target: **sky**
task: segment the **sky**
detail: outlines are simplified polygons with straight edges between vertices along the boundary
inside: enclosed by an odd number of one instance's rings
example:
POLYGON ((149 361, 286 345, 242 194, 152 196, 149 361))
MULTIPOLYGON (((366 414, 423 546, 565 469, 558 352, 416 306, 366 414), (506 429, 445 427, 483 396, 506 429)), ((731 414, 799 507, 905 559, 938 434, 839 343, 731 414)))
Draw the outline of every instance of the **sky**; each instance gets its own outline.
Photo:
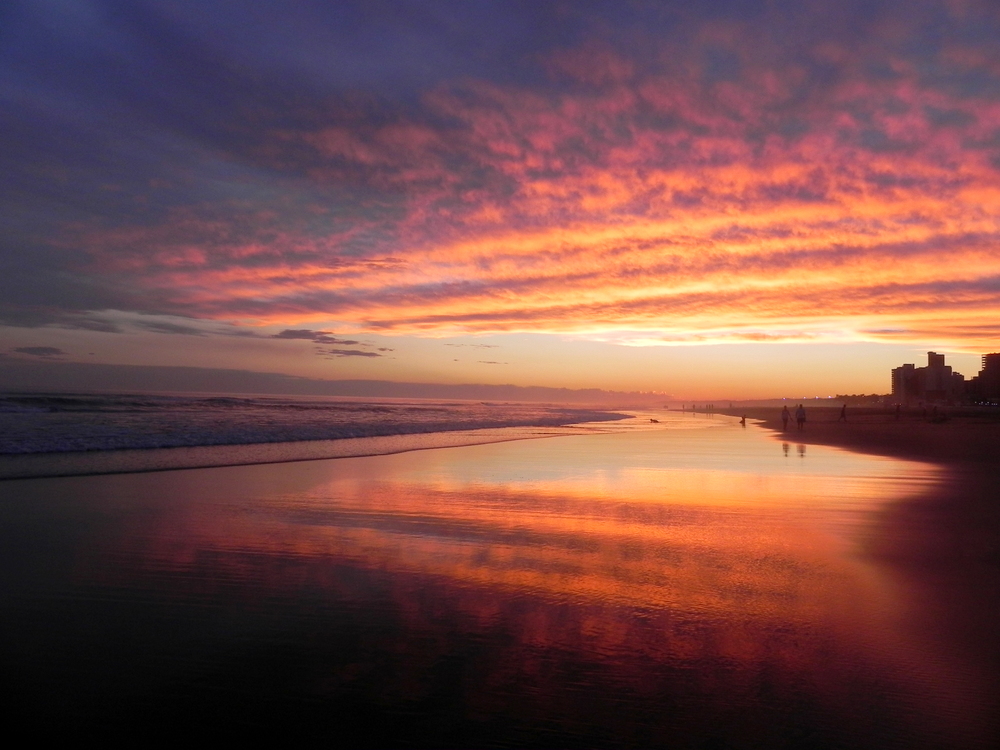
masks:
POLYGON ((503 384, 655 391, 677 398, 757 398, 889 391, 889 369, 939 350, 967 378, 979 371, 979 354, 1000 350, 1000 4, 973 0, 637 2, 355 2, 7 0, 0 10, 0 362, 94 363, 237 369, 314 378, 503 384))

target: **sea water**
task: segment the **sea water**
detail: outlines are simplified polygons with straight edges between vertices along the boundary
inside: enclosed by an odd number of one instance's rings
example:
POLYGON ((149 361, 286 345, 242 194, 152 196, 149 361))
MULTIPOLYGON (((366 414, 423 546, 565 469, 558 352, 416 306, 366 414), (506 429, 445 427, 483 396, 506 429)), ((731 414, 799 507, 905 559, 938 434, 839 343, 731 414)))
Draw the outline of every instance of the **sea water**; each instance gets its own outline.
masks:
POLYGON ((894 510, 935 488, 944 475, 932 466, 777 440, 732 418, 663 414, 632 429, 357 458, 137 474, 0 481, 0 642, 10 715, 40 734, 136 741, 243 741, 371 747, 969 748, 989 745, 988 718, 994 699, 972 655, 938 626, 947 620, 937 605, 871 551, 894 527, 894 510))
POLYGON ((595 424, 627 419, 629 415, 604 409, 554 404, 426 400, 199 395, 195 394, 39 393, 0 393, 0 478, 110 473, 261 463, 392 453, 420 448, 462 445, 552 434, 552 429, 582 423, 595 424))

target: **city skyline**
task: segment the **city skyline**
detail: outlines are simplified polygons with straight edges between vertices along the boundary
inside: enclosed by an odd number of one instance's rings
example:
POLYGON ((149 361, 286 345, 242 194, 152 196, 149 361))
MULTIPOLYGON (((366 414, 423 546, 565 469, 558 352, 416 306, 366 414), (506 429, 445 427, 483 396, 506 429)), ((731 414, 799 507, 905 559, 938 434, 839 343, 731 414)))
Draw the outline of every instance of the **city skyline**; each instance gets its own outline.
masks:
POLYGON ((301 3, 294 12, 270 2, 190 8, 167 2, 18 3, 6 12, 0 54, 5 145, 0 172, 6 231, 0 242, 0 379, 31 362, 66 373, 95 365, 236 370, 321 380, 363 380, 658 392, 678 400, 889 391, 889 371, 934 350, 970 376, 983 353, 1000 350, 1000 108, 999 11, 992 3, 926 0, 900 10, 897 2, 720 2, 709 6, 583 3, 301 3))

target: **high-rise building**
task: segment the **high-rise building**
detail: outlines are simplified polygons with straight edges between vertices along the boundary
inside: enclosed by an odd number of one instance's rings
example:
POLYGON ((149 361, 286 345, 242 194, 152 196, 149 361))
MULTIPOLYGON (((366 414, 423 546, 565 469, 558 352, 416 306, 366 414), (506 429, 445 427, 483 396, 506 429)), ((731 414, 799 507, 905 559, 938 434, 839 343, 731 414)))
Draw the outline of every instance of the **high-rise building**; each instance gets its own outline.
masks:
POLYGON ((916 368, 914 364, 905 364, 892 370, 892 396, 894 401, 898 403, 907 403, 920 400, 920 386, 916 368))
POLYGON ((919 368, 912 364, 905 364, 892 370, 892 398, 899 403, 908 403, 916 401, 937 402, 950 402, 962 397, 965 385, 965 377, 953 371, 951 367, 945 364, 945 355, 934 352, 928 352, 928 365, 919 368))
POLYGON ((992 353, 982 356, 982 369, 979 374, 972 379, 969 384, 969 396, 975 401, 989 401, 993 402, 1000 401, 1000 353, 992 353))

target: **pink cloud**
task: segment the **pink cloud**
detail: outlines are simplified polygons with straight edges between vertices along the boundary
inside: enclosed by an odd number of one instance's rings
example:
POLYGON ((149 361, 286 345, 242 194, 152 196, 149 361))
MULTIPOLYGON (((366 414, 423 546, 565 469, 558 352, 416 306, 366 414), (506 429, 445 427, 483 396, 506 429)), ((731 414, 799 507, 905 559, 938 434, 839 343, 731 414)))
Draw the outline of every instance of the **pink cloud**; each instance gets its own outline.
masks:
MULTIPOLYGON (((165 307, 180 314, 288 323, 337 319, 356 327, 429 334, 459 331, 548 331, 591 335, 640 330, 651 336, 758 340, 819 336, 823 327, 862 339, 889 328, 971 345, 980 336, 969 320, 1000 311, 1000 219, 1000 101, 987 91, 968 93, 929 83, 913 62, 890 52, 833 43, 819 46, 811 60, 782 64, 753 49, 743 27, 705 26, 690 46, 713 44, 730 54, 740 75, 712 81, 686 54, 651 71, 602 46, 559 51, 545 62, 553 81, 571 80, 574 85, 517 86, 469 80, 428 92, 419 107, 371 119, 345 105, 325 124, 273 133, 266 150, 278 165, 298 164, 317 191, 329 191, 334 205, 346 190, 354 212, 317 230, 281 211, 176 208, 159 225, 77 230, 73 239, 87 250, 89 261, 155 292, 165 307), (824 64, 835 71, 823 86, 810 82, 824 64), (865 72, 874 59, 883 66, 880 76, 865 72)), ((999 76, 990 57, 953 45, 941 54, 953 65, 999 76)), ((890 22, 885 33, 905 36, 907 28, 890 22)))

